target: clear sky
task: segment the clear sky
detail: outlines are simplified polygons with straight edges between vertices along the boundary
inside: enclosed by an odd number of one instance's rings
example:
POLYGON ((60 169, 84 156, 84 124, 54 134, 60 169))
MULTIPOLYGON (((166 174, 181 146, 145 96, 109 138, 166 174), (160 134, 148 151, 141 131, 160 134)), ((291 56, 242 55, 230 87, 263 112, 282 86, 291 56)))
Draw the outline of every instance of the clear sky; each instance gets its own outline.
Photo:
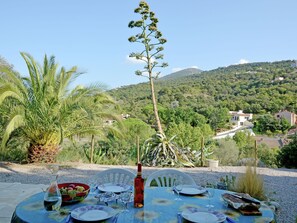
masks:
MULTIPOLYGON (((128 22, 139 18, 133 11, 138 6, 139 0, 1 0, 0 5, 0 22, 1 26, 0 39, 0 54, 24 76, 28 75, 24 60, 20 57, 20 52, 26 52, 32 55, 41 64, 45 54, 49 56, 54 55, 58 64, 67 68, 78 66, 80 71, 86 72, 76 80, 76 84, 83 84, 102 83, 111 88, 148 81, 144 78, 135 76, 134 71, 142 67, 129 60, 128 55, 140 47, 135 43, 131 43, 127 40, 131 35, 136 34, 138 30, 128 28, 128 22)), ((204 70, 246 62, 271 62, 280 60, 297 59, 297 0, 148 0, 147 1, 159 20, 159 29, 168 41, 164 46, 164 62, 169 62, 169 67, 161 70, 162 76, 184 68, 195 67, 204 70)))

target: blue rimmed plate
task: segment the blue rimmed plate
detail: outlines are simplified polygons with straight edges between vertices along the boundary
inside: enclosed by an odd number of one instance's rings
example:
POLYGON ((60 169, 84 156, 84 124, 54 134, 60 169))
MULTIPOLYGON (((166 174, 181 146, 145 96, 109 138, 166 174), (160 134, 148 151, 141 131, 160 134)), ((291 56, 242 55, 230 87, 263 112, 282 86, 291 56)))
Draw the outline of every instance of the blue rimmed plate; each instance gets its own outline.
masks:
POLYGON ((107 192, 120 193, 126 191, 127 191, 132 187, 129 185, 121 184, 105 183, 107 184, 102 184, 97 187, 101 192, 107 192))
POLYGON ((107 206, 97 205, 87 205, 89 206, 85 206, 79 207, 71 211, 71 217, 76 220, 87 222, 100 221, 108 219, 112 217, 116 214, 115 210, 112 208, 107 206))
POLYGON ((219 222, 217 216, 209 212, 203 211, 192 212, 190 211, 187 210, 183 211, 182 214, 181 214, 183 218, 191 222, 198 223, 217 223, 219 222))
MULTIPOLYGON (((217 220, 214 222, 218 223, 223 222, 226 220, 226 216, 222 213, 218 211, 205 211, 205 210, 193 207, 190 207, 186 209, 183 213, 187 215, 186 217, 190 215, 188 214, 195 214, 192 217, 197 215, 197 212, 199 212, 198 214, 201 214, 201 212, 206 212, 212 215, 216 216, 217 220)), ((190 220, 186 218, 182 215, 186 220, 190 220)), ((203 213, 202 215, 207 215, 203 213)), ((190 221, 192 221, 191 219, 190 221)))
POLYGON ((206 192, 206 189, 200 186, 192 185, 182 185, 182 191, 181 189, 180 194, 188 195, 192 196, 194 195, 198 195, 202 194, 206 192))

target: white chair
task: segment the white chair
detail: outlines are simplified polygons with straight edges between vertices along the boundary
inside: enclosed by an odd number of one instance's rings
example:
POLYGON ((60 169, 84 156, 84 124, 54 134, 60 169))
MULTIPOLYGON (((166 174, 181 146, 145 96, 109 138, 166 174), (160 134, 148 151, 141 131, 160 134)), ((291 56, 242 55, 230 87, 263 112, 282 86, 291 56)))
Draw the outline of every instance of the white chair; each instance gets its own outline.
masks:
POLYGON ((188 185, 196 185, 196 184, 193 178, 187 174, 184 173, 180 171, 173 169, 161 169, 163 170, 159 170, 153 173, 147 178, 145 186, 148 187, 157 186, 160 187, 172 187, 174 183, 174 181, 178 180, 182 182, 183 184, 188 185), (151 185, 153 181, 153 185, 151 186, 151 185))
POLYGON ((132 185, 133 183, 133 181, 136 175, 132 172, 128 170, 119 168, 114 168, 106 170, 105 170, 97 174, 96 175, 95 177, 97 184, 103 184, 107 183, 120 184, 132 185))

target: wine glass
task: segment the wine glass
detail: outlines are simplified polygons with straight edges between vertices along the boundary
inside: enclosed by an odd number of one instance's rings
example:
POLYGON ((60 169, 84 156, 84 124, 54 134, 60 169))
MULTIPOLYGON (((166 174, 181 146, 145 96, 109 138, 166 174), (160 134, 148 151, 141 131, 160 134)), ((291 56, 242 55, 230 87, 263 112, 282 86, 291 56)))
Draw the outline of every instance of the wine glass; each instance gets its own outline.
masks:
POLYGON ((123 211, 125 212, 129 212, 128 207, 128 203, 131 201, 132 193, 131 191, 124 191, 126 192, 122 192, 120 195, 119 200, 123 203, 125 208, 124 209, 123 211))
POLYGON ((180 193, 182 189, 182 183, 179 179, 175 179, 173 183, 173 190, 177 192, 178 196, 179 197, 177 197, 173 200, 182 200, 180 197, 180 193))
POLYGON ((88 194, 92 195, 95 195, 96 194, 97 184, 96 180, 94 178, 90 178, 88 181, 88 185, 90 186, 90 193, 88 194))
POLYGON ((208 204, 206 206, 208 209, 208 211, 212 211, 212 210, 214 207, 215 206, 211 204, 211 202, 215 194, 215 186, 211 184, 209 186, 208 184, 207 192, 208 200, 208 204))

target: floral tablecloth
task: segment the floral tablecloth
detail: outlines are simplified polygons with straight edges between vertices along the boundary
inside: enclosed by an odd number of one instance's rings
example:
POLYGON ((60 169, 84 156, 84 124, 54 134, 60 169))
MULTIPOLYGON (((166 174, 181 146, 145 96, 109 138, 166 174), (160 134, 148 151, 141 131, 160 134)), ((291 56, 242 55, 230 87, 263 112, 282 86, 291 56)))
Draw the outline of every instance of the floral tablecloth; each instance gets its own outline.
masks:
MULTIPOLYGON (((143 208, 134 208, 132 202, 128 206, 129 212, 122 212, 119 216, 117 223, 135 223, 139 222, 158 223, 178 223, 177 213, 181 213, 183 210, 191 208, 197 208, 205 211, 208 203, 208 197, 203 195, 189 196, 179 196, 183 199, 179 201, 174 200, 177 195, 173 192, 171 188, 152 187, 154 188, 145 188, 145 204, 143 208)), ((43 203, 43 193, 38 193, 21 202, 16 208, 11 221, 13 223, 62 223, 66 222, 68 214, 61 214, 57 212, 48 212, 44 210, 43 203)), ((263 223, 274 222, 274 215, 273 211, 263 204, 260 209, 262 216, 245 216, 241 214, 236 210, 225 205, 221 196, 221 195, 227 191, 217 189, 214 198, 212 198, 212 205, 214 205, 214 210, 222 213, 240 223, 263 223)), ((92 205, 97 204, 98 200, 91 195, 90 195, 82 202, 66 206, 62 206, 62 209, 67 212, 84 205, 92 205)), ((121 212, 123 208, 122 204, 116 201, 109 203, 110 207, 114 208, 117 212, 121 212)), ((112 223, 113 219, 106 220, 106 222, 112 223)))

